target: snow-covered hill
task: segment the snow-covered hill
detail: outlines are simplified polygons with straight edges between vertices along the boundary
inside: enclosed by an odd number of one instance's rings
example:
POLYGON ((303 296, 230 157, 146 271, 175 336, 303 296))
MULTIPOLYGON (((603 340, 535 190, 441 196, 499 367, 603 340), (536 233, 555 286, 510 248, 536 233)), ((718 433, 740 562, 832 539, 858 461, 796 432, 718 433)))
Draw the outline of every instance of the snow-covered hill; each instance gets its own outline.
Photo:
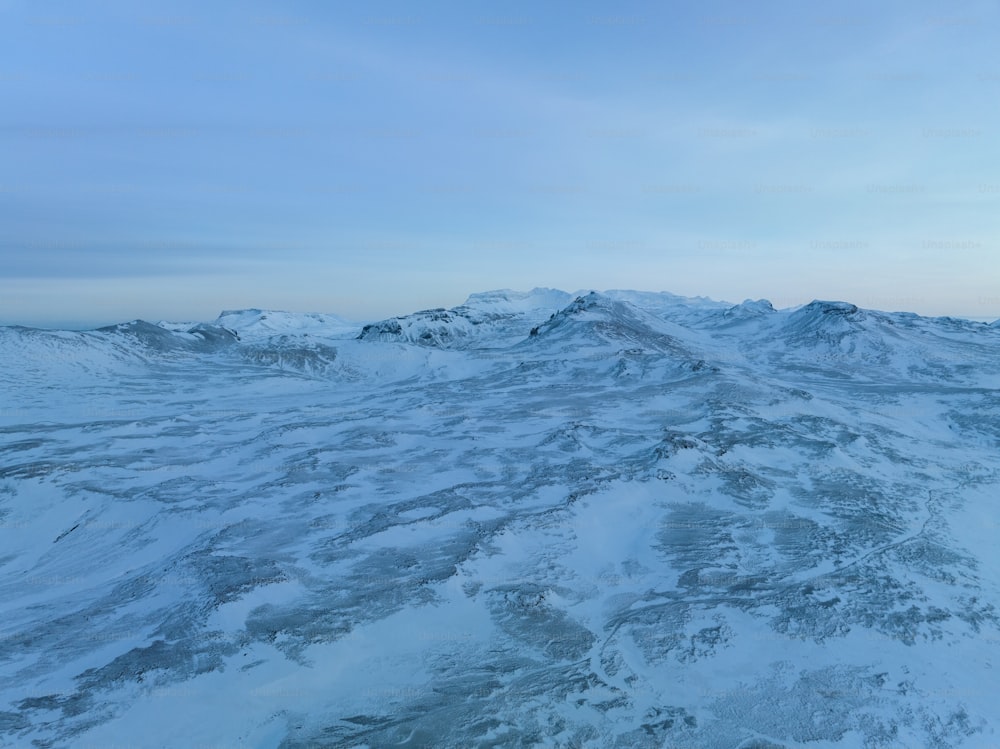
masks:
POLYGON ((643 292, 580 293, 539 289, 474 294, 462 305, 359 326, 332 315, 230 310, 211 323, 128 323, 85 333, 0 327, 0 675, 0 746, 138 746, 354 747, 406 746, 981 747, 1000 743, 1000 575, 995 542, 1000 506, 1000 328, 982 323, 867 310, 837 301, 777 311, 765 300, 731 304, 643 292))
POLYGON ((243 340, 254 340, 280 335, 309 335, 330 338, 341 338, 356 335, 361 326, 338 316, 329 314, 300 314, 271 310, 248 309, 223 311, 213 324, 234 331, 243 340))
POLYGON ((470 295, 463 305, 447 310, 442 308, 422 311, 412 314, 366 325, 359 336, 361 340, 372 341, 413 343, 428 347, 461 349, 513 343, 524 338, 533 326, 554 314, 573 300, 573 296, 565 292, 548 289, 535 289, 526 293, 503 290, 470 295))

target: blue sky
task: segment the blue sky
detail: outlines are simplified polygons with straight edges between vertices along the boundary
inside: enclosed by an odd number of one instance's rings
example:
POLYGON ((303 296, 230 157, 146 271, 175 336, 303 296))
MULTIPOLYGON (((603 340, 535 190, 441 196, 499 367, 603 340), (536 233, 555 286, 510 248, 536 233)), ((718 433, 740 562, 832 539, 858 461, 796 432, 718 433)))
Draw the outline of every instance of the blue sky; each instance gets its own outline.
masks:
POLYGON ((0 2, 0 323, 87 326, 129 319, 211 319, 224 308, 257 307, 333 312, 362 320, 461 303, 468 293, 495 288, 636 288, 732 300, 765 297, 781 308, 820 298, 849 300, 865 307, 987 318, 1000 317, 1000 59, 1000 6, 991 2, 886 1, 827 4, 777 1, 633 2, 264 2, 218 3, 0 2))

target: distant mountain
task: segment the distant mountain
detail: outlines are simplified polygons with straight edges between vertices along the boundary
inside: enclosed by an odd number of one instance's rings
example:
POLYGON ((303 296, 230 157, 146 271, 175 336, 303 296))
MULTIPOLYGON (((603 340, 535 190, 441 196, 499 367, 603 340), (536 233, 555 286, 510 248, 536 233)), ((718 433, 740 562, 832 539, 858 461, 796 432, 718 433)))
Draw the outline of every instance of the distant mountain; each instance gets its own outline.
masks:
POLYGON ((234 332, 219 326, 201 323, 193 325, 185 331, 174 331, 140 320, 99 328, 92 334, 101 334, 117 345, 126 346, 133 350, 145 350, 151 354, 179 351, 200 352, 208 352, 223 349, 234 344, 238 339, 234 332))
POLYGON ((443 309, 427 310, 366 325, 358 336, 362 341, 403 342, 439 348, 466 348, 487 345, 499 345, 513 343, 527 335, 531 328, 570 302, 573 297, 565 292, 548 289, 535 289, 526 293, 503 290, 471 295, 464 304, 449 310, 443 309))
POLYGON ((214 325, 232 330, 244 340, 265 338, 275 335, 317 335, 327 337, 345 337, 356 334, 361 325, 332 314, 306 313, 294 313, 253 308, 253 309, 223 311, 215 321, 214 325))
POLYGON ((620 301, 608 295, 591 292, 576 299, 530 331, 530 342, 538 349, 551 349, 557 347, 577 353, 594 346, 616 350, 627 348, 677 353, 683 350, 682 338, 692 338, 691 333, 676 324, 664 320, 630 302, 620 301))
POLYGON ((768 300, 747 300, 737 305, 658 292, 621 291, 570 293, 538 287, 528 292, 501 290, 472 294, 461 306, 429 310, 367 324, 354 323, 332 314, 308 314, 256 309, 223 311, 212 323, 150 323, 138 320, 89 331, 46 331, 23 328, 0 328, 0 348, 19 349, 26 363, 54 369, 78 364, 94 373, 169 357, 218 354, 239 362, 326 377, 367 378, 371 372, 412 374, 413 355, 370 356, 352 342, 410 345, 440 351, 501 350, 524 345, 552 357, 600 347, 611 353, 643 350, 669 352, 699 367, 709 362, 743 365, 780 361, 782 367, 827 368, 832 376, 916 381, 978 378, 995 351, 995 332, 999 327, 950 318, 926 318, 911 314, 868 311, 846 302, 815 301, 798 308, 776 311, 768 300))

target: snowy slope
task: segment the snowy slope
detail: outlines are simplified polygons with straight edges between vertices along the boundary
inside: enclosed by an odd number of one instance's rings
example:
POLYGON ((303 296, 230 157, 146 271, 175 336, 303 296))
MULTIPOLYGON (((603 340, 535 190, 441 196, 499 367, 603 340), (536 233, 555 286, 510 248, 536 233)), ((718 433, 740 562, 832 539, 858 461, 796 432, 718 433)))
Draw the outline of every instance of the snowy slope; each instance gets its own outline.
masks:
POLYGON ((569 294, 538 289, 474 294, 459 308, 422 312, 362 329, 334 317, 258 311, 229 312, 204 325, 129 323, 83 334, 0 327, 0 696, 0 745, 60 747, 618 746, 623 747, 978 747, 999 744, 1000 572, 995 549, 1000 473, 1000 329, 980 323, 865 310, 837 301, 775 311, 767 301, 726 304, 635 292, 569 294))
POLYGON ((328 338, 344 338, 356 335, 362 326, 335 315, 327 314, 300 314, 271 310, 248 309, 223 311, 213 324, 234 331, 243 340, 253 340, 280 335, 310 335, 328 338))
POLYGON ((552 315, 574 299, 566 292, 537 288, 527 293, 502 290, 471 295, 463 305, 447 310, 442 308, 423 311, 366 325, 358 336, 360 340, 372 341, 414 343, 422 346, 459 349, 512 343, 525 337, 533 326, 552 315))

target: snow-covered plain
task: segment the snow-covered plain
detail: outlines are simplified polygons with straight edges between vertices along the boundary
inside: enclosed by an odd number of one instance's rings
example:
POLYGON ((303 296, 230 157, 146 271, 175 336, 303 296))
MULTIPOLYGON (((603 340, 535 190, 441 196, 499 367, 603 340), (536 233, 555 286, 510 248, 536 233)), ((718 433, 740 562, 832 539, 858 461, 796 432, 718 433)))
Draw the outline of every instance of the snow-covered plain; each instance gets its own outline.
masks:
POLYGON ((1000 325, 877 312, 834 301, 777 311, 765 300, 734 305, 625 290, 582 295, 540 290, 475 294, 463 305, 360 326, 335 317, 250 310, 227 312, 208 325, 133 322, 89 332, 0 329, 0 745, 33 747, 383 747, 983 747, 1000 745, 1000 494, 1000 325))

